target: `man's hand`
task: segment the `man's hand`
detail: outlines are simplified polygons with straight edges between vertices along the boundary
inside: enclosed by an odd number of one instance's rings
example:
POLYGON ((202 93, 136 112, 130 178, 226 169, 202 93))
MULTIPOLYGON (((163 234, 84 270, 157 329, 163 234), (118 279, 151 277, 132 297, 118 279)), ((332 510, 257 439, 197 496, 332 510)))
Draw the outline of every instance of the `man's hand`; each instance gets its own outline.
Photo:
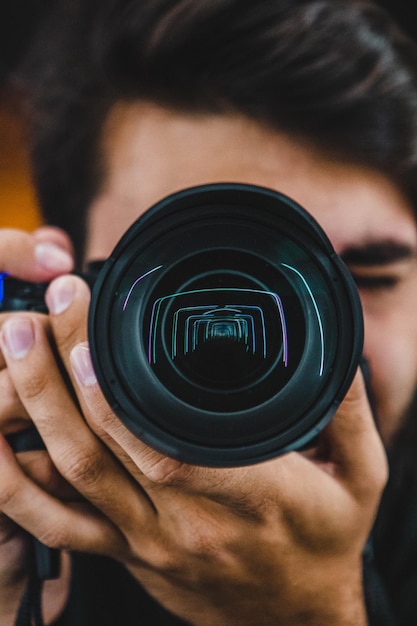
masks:
MULTIPOLYGON (((73 267, 72 246, 66 234, 55 228, 43 227, 31 234, 12 229, 0 229, 0 271, 22 279, 37 282, 48 281, 62 273, 70 271, 73 267)), ((14 618, 27 576, 29 539, 26 533, 2 513, 2 507, 0 502, 0 623, 5 626, 14 623, 14 618)), ((21 402, 11 379, 1 351, 0 352, 0 434, 7 435, 31 426, 30 417, 21 402)), ((53 490, 57 484, 57 476, 46 453, 30 453, 19 455, 19 460, 27 474, 48 490, 53 490)), ((0 475, 0 495, 6 487, 0 475)), ((3 313, 0 317, 0 325, 9 316, 3 313)), ((46 325, 46 315, 42 324, 46 325)))
POLYGON ((47 295, 52 332, 60 354, 70 376, 80 404, 76 406, 59 373, 42 325, 34 318, 14 320, 3 327, 2 346, 13 385, 28 414, 33 419, 58 470, 86 500, 85 506, 66 504, 42 490, 23 474, 11 451, 3 444, 0 448, 0 473, 4 487, 0 500, 9 516, 50 546, 103 553, 118 558, 160 603, 195 626, 304 625, 360 626, 366 624, 362 587, 361 553, 374 519, 387 471, 384 450, 375 429, 361 377, 357 377, 335 418, 322 434, 317 449, 308 454, 294 453, 247 468, 211 469, 186 465, 156 453, 133 436, 110 410, 97 385, 88 350, 85 324, 90 295, 83 281, 69 276, 55 280, 47 295))

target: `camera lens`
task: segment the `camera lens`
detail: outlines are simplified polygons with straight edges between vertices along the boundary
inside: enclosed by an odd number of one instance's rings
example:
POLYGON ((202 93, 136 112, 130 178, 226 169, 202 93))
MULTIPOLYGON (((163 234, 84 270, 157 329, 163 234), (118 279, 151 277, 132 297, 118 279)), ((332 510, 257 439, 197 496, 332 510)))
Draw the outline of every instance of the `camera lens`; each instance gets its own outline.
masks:
POLYGON ((235 465, 251 463, 306 445, 330 419, 350 384, 362 352, 363 331, 360 304, 353 282, 325 235, 310 215, 290 199, 271 190, 246 185, 221 184, 192 188, 173 195, 154 206, 130 228, 104 266, 94 287, 90 310, 89 331, 93 360, 101 387, 116 414, 141 439, 162 452, 188 462, 206 465, 235 465))
POLYGON ((185 402, 202 409, 233 412, 256 406, 266 401, 289 380, 301 356, 304 343, 304 319, 299 299, 283 273, 279 273, 258 256, 246 252, 218 249, 195 254, 190 262, 188 258, 171 267, 152 292, 146 317, 151 322, 144 329, 144 341, 148 346, 148 361, 159 380, 174 394, 185 402), (288 332, 291 336, 291 362, 288 356, 288 332), (288 306, 287 315, 283 307, 283 298, 288 306))

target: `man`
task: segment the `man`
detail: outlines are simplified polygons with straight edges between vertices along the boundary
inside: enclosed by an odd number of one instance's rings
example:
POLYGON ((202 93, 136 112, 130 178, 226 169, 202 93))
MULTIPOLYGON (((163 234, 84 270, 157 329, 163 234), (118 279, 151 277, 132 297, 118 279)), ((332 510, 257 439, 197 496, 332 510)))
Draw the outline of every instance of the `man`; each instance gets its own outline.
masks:
MULTIPOLYGON (((417 122, 416 50, 370 3, 330 0, 290 2, 226 0, 219 2, 104 0, 72 3, 58 25, 49 26, 47 46, 32 68, 34 169, 42 206, 48 221, 69 231, 79 259, 105 258, 128 226, 153 203, 167 194, 195 184, 228 181, 259 184, 283 192, 305 206, 323 227, 356 278, 365 316, 365 356, 369 362, 374 410, 372 415, 360 373, 314 451, 290 454, 252 467, 215 470, 185 465, 152 451, 126 430, 102 398, 90 360, 85 325, 90 293, 82 279, 65 275, 52 282, 47 294, 48 316, 43 319, 26 313, 8 315, 2 324, 1 427, 5 435, 34 420, 50 455, 17 458, 0 438, 0 508, 3 512, 0 569, 0 623, 13 624, 28 572, 28 548, 20 527, 52 547, 77 552, 73 558, 63 553, 61 577, 45 586, 44 605, 47 624, 192 624, 202 626, 330 624, 336 626, 414 622, 413 565, 407 560, 415 544, 412 527, 407 538, 384 534, 396 512, 414 507, 414 426, 412 415, 417 376, 417 227, 414 213, 417 122), (405 460, 402 469, 396 460, 392 470, 401 483, 378 528, 377 567, 363 568, 363 555, 387 475, 382 439, 389 451, 405 460), (386 557, 387 538, 405 551, 392 572, 386 557), (70 378, 77 401, 56 364, 56 350, 70 378)), ((27 280, 49 280, 72 269, 71 244, 64 232, 45 227, 32 235, 6 231, 1 234, 1 269, 27 280)))

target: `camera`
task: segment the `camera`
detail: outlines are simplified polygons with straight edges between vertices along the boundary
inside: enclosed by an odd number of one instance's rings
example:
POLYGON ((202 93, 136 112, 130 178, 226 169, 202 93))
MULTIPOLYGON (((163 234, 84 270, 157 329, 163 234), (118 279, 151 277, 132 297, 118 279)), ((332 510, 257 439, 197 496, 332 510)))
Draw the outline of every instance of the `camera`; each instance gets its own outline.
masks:
MULTIPOLYGON (((88 333, 93 364, 102 391, 117 417, 141 440, 163 453, 188 463, 210 466, 234 466, 250 464, 308 446, 331 419, 349 387, 361 358, 363 345, 363 321, 359 298, 352 278, 319 225, 308 212, 287 196, 266 188, 243 184, 225 183, 194 187, 172 194, 149 209, 129 228, 108 259, 86 277, 92 285, 88 333)), ((5 278, 1 296, 0 310, 24 309, 43 310, 44 285, 33 285, 5 278)))

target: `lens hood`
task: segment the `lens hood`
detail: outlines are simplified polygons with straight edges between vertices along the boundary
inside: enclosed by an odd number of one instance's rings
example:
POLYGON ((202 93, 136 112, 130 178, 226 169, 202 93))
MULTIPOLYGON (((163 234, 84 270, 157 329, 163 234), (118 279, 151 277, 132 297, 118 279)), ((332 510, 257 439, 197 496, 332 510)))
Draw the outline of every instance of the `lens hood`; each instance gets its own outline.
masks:
POLYGON ((308 212, 284 195, 261 187, 232 183, 199 186, 175 193, 153 206, 130 227, 102 268, 93 287, 89 318, 89 337, 93 363, 102 390, 113 411, 137 437, 160 452, 189 463, 208 466, 234 466, 254 463, 307 446, 330 420, 351 383, 363 351, 363 322, 359 298, 350 274, 333 249, 325 233, 308 212))

